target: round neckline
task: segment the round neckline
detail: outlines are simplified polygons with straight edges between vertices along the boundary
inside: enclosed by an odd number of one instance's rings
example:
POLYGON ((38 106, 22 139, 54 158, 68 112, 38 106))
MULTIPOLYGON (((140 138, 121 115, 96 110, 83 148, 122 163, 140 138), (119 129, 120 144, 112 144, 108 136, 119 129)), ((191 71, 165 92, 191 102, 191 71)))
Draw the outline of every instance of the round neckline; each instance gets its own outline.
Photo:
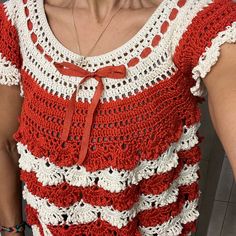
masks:
MULTIPOLYGON (((92 56, 88 56, 86 57, 88 61, 101 61, 111 56, 115 55, 119 55, 120 51, 123 54, 124 51, 130 47, 130 45, 134 45, 137 41, 139 41, 144 38, 144 37, 146 33, 149 28, 153 27, 153 23, 158 15, 161 13, 166 4, 169 0, 162 0, 162 2, 158 5, 154 11, 148 18, 145 22, 143 26, 127 41, 121 45, 114 49, 102 54, 92 56)), ((78 60, 85 56, 82 55, 74 52, 68 48, 63 44, 62 44, 53 32, 49 23, 47 17, 44 4, 44 0, 36 0, 35 4, 39 3, 38 9, 39 9, 38 16, 41 23, 42 23, 43 29, 50 40, 52 40, 56 48, 70 57, 76 59, 74 60, 78 60)))

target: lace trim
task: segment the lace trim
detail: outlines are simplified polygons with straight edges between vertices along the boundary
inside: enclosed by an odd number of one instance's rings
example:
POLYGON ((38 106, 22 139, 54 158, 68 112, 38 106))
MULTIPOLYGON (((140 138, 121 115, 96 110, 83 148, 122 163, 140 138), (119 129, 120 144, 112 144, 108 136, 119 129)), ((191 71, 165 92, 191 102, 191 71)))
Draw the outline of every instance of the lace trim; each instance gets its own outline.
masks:
POLYGON ((18 151, 20 155, 19 162, 19 167, 28 172, 35 171, 38 181, 45 185, 56 185, 65 181, 72 186, 92 186, 97 178, 99 177, 98 186, 112 192, 119 192, 125 189, 127 185, 136 184, 143 179, 145 179, 157 173, 161 173, 166 172, 177 166, 178 162, 178 156, 176 152, 180 150, 186 150, 196 145, 199 141, 196 133, 201 124, 200 122, 188 127, 190 128, 184 127, 185 131, 182 135, 178 142, 174 143, 161 155, 155 160, 149 160, 141 161, 139 165, 132 171, 119 171, 112 168, 108 168, 94 172, 88 172, 82 165, 78 168, 77 164, 71 167, 58 167, 54 164, 49 162, 49 158, 36 158, 27 150, 27 146, 22 145, 19 141, 17 144, 18 151))
POLYGON ((20 80, 20 75, 19 71, 14 64, 13 66, 12 63, 6 60, 0 52, 0 84, 5 85, 11 86, 12 85, 18 85, 20 80))
POLYGON ((112 225, 121 228, 127 225, 139 212, 152 209, 154 207, 158 207, 165 206, 172 203, 177 202, 178 187, 184 184, 188 184, 188 185, 197 181, 198 177, 197 171, 199 170, 199 165, 198 163, 192 166, 185 165, 179 176, 173 183, 170 188, 159 195, 147 195, 141 194, 140 201, 135 203, 133 207, 129 210, 121 211, 116 210, 111 206, 94 206, 83 201, 78 202, 69 207, 65 208, 61 207, 57 207, 53 204, 49 203, 47 199, 32 195, 29 191, 26 184, 24 187, 23 194, 24 198, 30 206, 37 210, 40 218, 45 224, 50 224, 57 225, 63 223, 70 225, 70 224, 87 223, 98 220, 97 214, 101 213, 100 217, 103 220, 110 223, 112 225), (64 220, 63 215, 67 215, 66 221, 64 220), (185 176, 188 176, 188 180, 184 180, 185 176), (75 214, 76 212, 80 212, 80 214, 75 214), (155 204, 153 207, 153 202, 155 204))
POLYGON ((217 37, 212 40, 212 42, 211 46, 206 48, 205 52, 203 53, 199 59, 198 65, 197 66, 193 68, 192 73, 193 73, 193 77, 196 81, 196 82, 195 86, 191 88, 191 92, 196 96, 205 96, 207 95, 207 91, 202 80, 210 71, 213 65, 215 65, 220 55, 220 46, 227 42, 230 43, 235 43, 236 41, 236 22, 233 22, 231 26, 227 26, 225 30, 218 33, 217 37))
POLYGON ((154 227, 140 227, 140 228, 142 235, 149 236, 157 235, 160 236, 167 236, 180 235, 184 226, 182 224, 188 223, 186 222, 191 222, 197 219, 199 215, 199 213, 197 209, 198 203, 198 199, 193 200, 195 201, 188 201, 184 204, 182 212, 177 216, 162 224, 154 227))

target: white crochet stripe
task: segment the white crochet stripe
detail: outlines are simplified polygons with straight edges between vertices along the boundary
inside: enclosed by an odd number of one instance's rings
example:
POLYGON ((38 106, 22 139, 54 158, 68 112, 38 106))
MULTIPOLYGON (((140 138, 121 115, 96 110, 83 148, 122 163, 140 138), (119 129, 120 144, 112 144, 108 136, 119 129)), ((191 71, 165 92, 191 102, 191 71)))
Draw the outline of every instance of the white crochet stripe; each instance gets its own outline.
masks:
POLYGON ((189 127, 183 126, 183 132, 180 138, 177 142, 171 144, 169 148, 162 154, 154 160, 149 160, 141 161, 134 170, 130 171, 124 170, 118 170, 111 167, 101 170, 93 172, 89 172, 82 166, 78 169, 77 165, 69 167, 59 167, 49 161, 49 159, 45 157, 41 158, 37 158, 31 154, 27 147, 20 143, 17 143, 17 148, 20 155, 19 162, 19 167, 23 170, 30 172, 32 171, 36 173, 37 180, 45 186, 48 185, 56 185, 65 181, 72 186, 80 186, 84 187, 93 186, 96 179, 99 179, 98 186, 111 192, 119 192, 123 190, 128 186, 139 183, 143 179, 147 179, 158 173, 165 173, 178 165, 178 157, 177 152, 180 150, 189 150, 199 142, 196 133, 202 123, 198 122, 189 127))
POLYGON ((175 50, 179 44, 180 40, 181 40, 183 35, 187 29, 188 27, 192 22, 195 16, 202 10, 210 4, 213 3, 213 0, 196 0, 192 1, 187 1, 186 6, 182 11, 181 17, 176 21, 176 29, 174 33, 173 32, 173 37, 172 41, 171 50, 172 55, 174 55, 175 51, 175 50))
POLYGON ((41 225, 43 230, 44 235, 47 236, 53 236, 49 229, 48 229, 47 225, 42 222, 43 221, 39 219, 41 225))
POLYGON ((31 225, 31 229, 32 229, 33 236, 41 236, 40 233, 39 227, 36 225, 31 225))
POLYGON ((18 85, 20 81, 20 76, 21 78, 19 71, 16 67, 16 66, 11 63, 11 62, 6 60, 6 59, 1 52, 0 55, 0 84, 2 85, 6 85, 10 86, 13 85, 18 85))
MULTIPOLYGON (((130 71, 124 79, 119 79, 103 78, 104 88, 103 93, 100 98, 100 102, 104 104, 104 100, 109 101, 111 97, 114 101, 118 99, 122 99, 122 93, 126 97, 134 96, 138 92, 136 91, 141 91, 141 88, 147 88, 153 85, 153 81, 156 85, 159 81, 164 80, 162 76, 169 77, 168 73, 169 74, 173 75, 176 70, 175 65, 171 61, 171 59, 168 54, 168 58, 165 58, 166 61, 161 64, 158 68, 144 76, 140 71, 130 71), (109 89, 106 89, 108 85, 109 89)), ((50 64, 49 64, 46 71, 57 78, 53 79, 46 77, 44 73, 39 68, 32 64, 32 62, 26 58, 24 68, 33 78, 37 83, 38 85, 49 92, 54 95, 57 94, 65 99, 67 97, 71 97, 75 89, 78 84, 83 78, 79 77, 66 76, 62 75, 50 64)), ((93 77, 82 84, 82 88, 78 90, 77 97, 77 102, 79 97, 83 103, 87 99, 91 104, 91 100, 94 94, 95 89, 98 83, 93 77), (83 88, 84 86, 88 88, 93 88, 92 90, 83 88)), ((146 62, 149 66, 153 63, 154 58, 149 57, 148 62, 146 62)), ((165 57, 164 53, 157 56, 165 57)), ((48 65, 46 61, 44 66, 48 65)), ((142 67, 146 69, 146 65, 142 67)))
POLYGON ((194 67, 192 71, 193 77, 196 81, 196 84, 191 89, 192 94, 196 96, 205 96, 207 93, 206 89, 202 80, 210 71, 212 67, 212 66, 216 64, 219 58, 220 54, 220 46, 221 46, 225 43, 236 43, 236 21, 229 26, 227 26, 225 30, 218 33, 218 34, 213 40, 212 38, 212 42, 211 46, 206 48, 204 53, 203 53, 199 59, 197 66, 194 67))
POLYGON ((24 185, 23 196, 27 203, 33 208, 37 210, 39 217, 44 224, 48 224, 57 225, 63 222, 66 224, 78 224, 89 223, 97 220, 97 214, 100 213, 101 215, 101 219, 109 223, 113 226, 120 228, 125 226, 140 212, 145 210, 149 210, 153 208, 167 205, 171 203, 176 202, 177 198, 178 191, 178 187, 186 183, 181 180, 185 177, 183 176, 188 176, 187 184, 191 184, 198 180, 198 176, 197 172, 199 169, 199 164, 192 165, 186 165, 180 175, 172 184, 173 184, 170 188, 159 195, 146 195, 142 194, 139 202, 136 202, 132 208, 128 210, 122 211, 115 210, 112 206, 94 206, 83 201, 83 199, 69 207, 65 208, 56 206, 45 198, 41 198, 30 193, 26 185, 24 185), (63 216, 65 213, 68 217, 64 222, 63 216), (153 207, 153 201, 156 204, 153 207))
POLYGON ((155 235, 162 236, 176 236, 181 234, 183 228, 182 224, 187 224, 185 223, 191 222, 197 219, 199 215, 199 212, 197 208, 198 204, 198 199, 196 199, 192 201, 186 201, 186 202, 181 213, 177 216, 162 224, 154 227, 139 227, 140 231, 143 236, 151 236, 155 235))
POLYGON ((167 190, 158 195, 146 195, 142 194, 140 197, 140 201, 139 203, 141 210, 150 209, 153 207, 159 207, 164 206, 177 201, 177 198, 179 191, 178 187, 181 186, 185 185, 189 185, 197 181, 199 177, 197 172, 200 168, 198 163, 194 165, 185 165, 177 179, 173 181, 173 182, 167 190))

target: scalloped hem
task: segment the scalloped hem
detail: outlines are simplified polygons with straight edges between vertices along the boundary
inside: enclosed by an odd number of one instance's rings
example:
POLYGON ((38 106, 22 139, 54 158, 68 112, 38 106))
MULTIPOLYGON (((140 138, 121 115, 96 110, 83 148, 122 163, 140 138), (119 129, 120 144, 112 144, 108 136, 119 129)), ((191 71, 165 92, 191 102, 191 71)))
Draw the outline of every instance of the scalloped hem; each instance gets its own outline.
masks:
POLYGON ((198 65, 193 68, 192 72, 192 76, 193 78, 196 82, 194 86, 190 88, 191 93, 195 96, 205 97, 208 93, 205 84, 204 84, 202 79, 204 79, 211 69, 217 62, 219 58, 220 54, 220 46, 221 46, 225 43, 236 43, 236 22, 234 22, 229 26, 227 26, 225 30, 218 33, 217 37, 214 38, 210 47, 207 47, 205 51, 201 56, 199 59, 198 65))

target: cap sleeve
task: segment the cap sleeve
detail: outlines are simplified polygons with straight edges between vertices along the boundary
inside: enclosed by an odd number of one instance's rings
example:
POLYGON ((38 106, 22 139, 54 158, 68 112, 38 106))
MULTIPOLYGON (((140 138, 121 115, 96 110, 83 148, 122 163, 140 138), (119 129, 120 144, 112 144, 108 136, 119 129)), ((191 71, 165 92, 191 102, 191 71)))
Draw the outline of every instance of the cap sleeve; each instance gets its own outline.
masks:
POLYGON ((11 18, 13 14, 9 12, 11 1, 11 0, 4 3, 0 3, 0 84, 3 85, 7 85, 9 86, 14 85, 18 85, 20 81, 20 75, 19 71, 21 66, 21 56, 19 46, 19 42, 17 30, 11 18))
POLYGON ((204 97, 207 95, 207 90, 203 82, 203 80, 217 62, 221 52, 220 48, 225 43, 236 43, 236 1, 232 0, 213 0, 199 11, 193 19, 191 23, 187 28, 180 41, 176 49, 174 57, 174 61, 178 67, 182 70, 185 75, 192 78, 192 83, 190 89, 191 93, 195 96, 204 97))

